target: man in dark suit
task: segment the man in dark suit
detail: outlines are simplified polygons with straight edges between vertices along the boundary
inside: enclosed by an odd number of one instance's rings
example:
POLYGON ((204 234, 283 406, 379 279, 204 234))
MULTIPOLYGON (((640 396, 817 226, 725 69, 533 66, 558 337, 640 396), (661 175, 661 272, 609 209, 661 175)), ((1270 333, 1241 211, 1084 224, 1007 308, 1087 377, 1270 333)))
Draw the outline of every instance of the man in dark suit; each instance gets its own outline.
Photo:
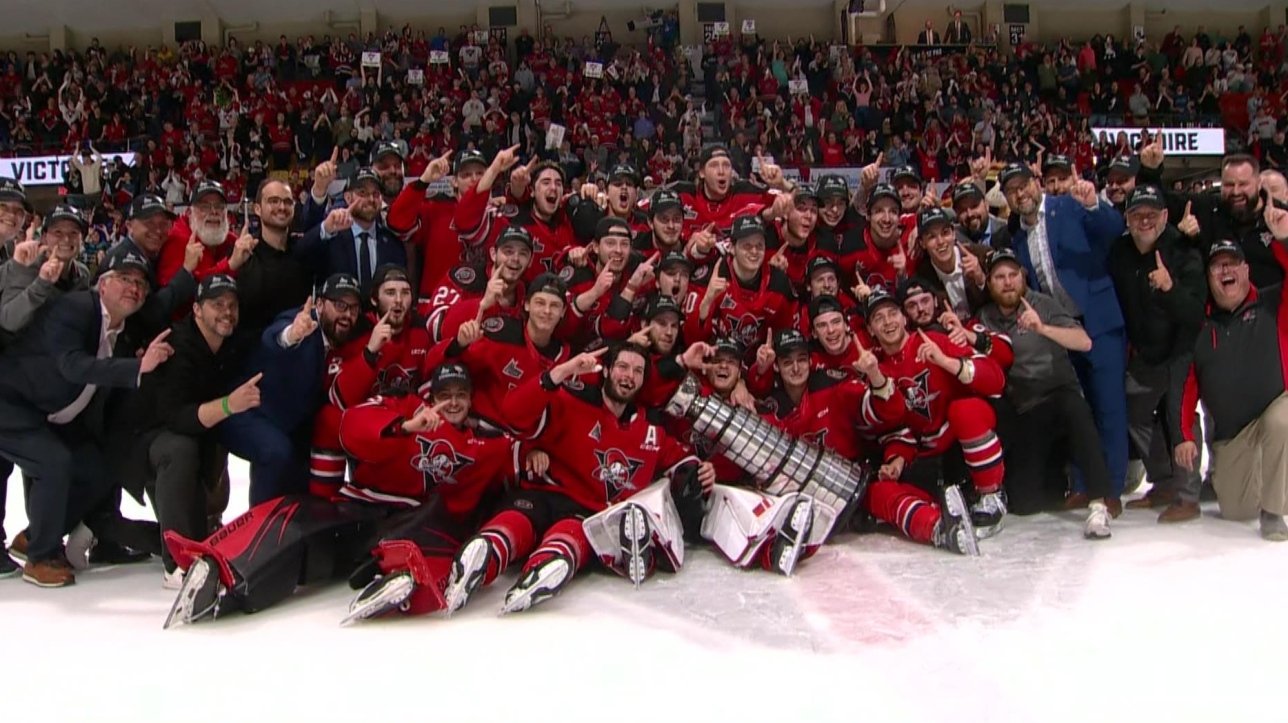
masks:
POLYGON ((380 220, 382 186, 379 177, 368 168, 360 169, 344 194, 347 208, 332 210, 321 225, 308 231, 296 246, 294 253, 313 269, 315 283, 338 273, 354 275, 364 289, 371 283, 375 269, 388 263, 406 268, 407 258, 405 245, 380 220))
POLYGON ((137 389, 143 375, 151 372, 172 355, 163 333, 153 340, 141 357, 112 358, 112 351, 128 317, 141 309, 149 291, 150 264, 140 255, 123 247, 108 256, 96 289, 67 293, 43 310, 24 335, 0 357, 0 454, 34 478, 27 502, 29 523, 23 579, 42 587, 62 587, 75 581, 61 541, 109 492, 113 484, 100 446, 103 391, 113 388, 137 389))
POLYGON ((917 44, 922 45, 938 45, 942 43, 942 38, 938 32, 934 30, 933 25, 931 20, 926 20, 924 28, 918 35, 917 44))
POLYGON ((969 44, 972 39, 972 35, 969 25, 962 20, 962 14, 960 10, 954 10, 953 15, 953 19, 949 24, 944 35, 944 42, 948 44, 969 44))
POLYGON ((1128 452, 1126 392, 1126 336, 1123 316, 1107 265, 1109 248, 1125 229, 1122 215, 1098 195, 1090 181, 1076 181, 1067 196, 1045 196, 1026 163, 1009 163, 1002 171, 998 179, 1013 213, 1009 221, 1012 243, 1031 287, 1055 298, 1069 315, 1080 321, 1094 342, 1091 351, 1073 354, 1073 361, 1085 394, 1094 411, 1110 474, 1111 498, 1114 508, 1125 483, 1128 452))

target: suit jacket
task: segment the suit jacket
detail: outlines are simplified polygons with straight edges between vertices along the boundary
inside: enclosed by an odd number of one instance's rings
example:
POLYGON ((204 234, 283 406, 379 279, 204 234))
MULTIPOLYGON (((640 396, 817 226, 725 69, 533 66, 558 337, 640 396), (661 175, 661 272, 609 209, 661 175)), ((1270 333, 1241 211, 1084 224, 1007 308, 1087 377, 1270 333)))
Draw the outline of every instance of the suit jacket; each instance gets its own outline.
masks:
MULTIPOLYGON (((940 293, 946 296, 946 289, 927 257, 923 256, 917 265, 914 277, 940 293)), ((964 280, 964 285, 969 306, 973 314, 990 300, 986 286, 982 288, 977 288, 968 280, 964 280)), ((963 254, 968 253, 973 254, 979 261, 981 268, 986 268, 987 258, 990 252, 990 247, 979 244, 969 243, 960 244, 963 254)))
MULTIPOLYGON (((361 278, 359 261, 355 251, 355 240, 351 229, 345 229, 326 239, 322 239, 322 226, 319 224, 305 234, 293 248, 293 253, 314 273, 315 281, 318 285, 333 273, 348 273, 354 275, 365 285, 370 280, 361 278)), ((371 271, 383 264, 396 264, 404 268, 409 265, 405 245, 383 224, 377 223, 374 229, 376 248, 376 262, 371 271)))
POLYGON ((114 388, 135 389, 138 385, 141 362, 136 358, 97 358, 102 328, 101 308, 98 293, 92 289, 67 293, 44 307, 33 321, 33 327, 0 356, 0 396, 5 402, 1 423, 9 428, 30 426, 44 423, 47 416, 68 406, 78 397, 87 385, 94 383, 100 390, 114 388))
POLYGON ((992 249, 1012 247, 1011 241, 1006 221, 990 214, 986 231, 980 234, 980 238, 972 238, 959 223, 957 227, 957 236, 959 243, 985 246, 992 249))
POLYGON ((923 45, 937 45, 941 43, 941 36, 936 30, 923 30, 919 33, 917 43, 923 45))
POLYGON ((959 23, 955 21, 949 24, 944 35, 945 43, 952 44, 967 44, 971 42, 972 34, 969 26, 963 21, 959 23))
POLYGON ((281 429, 289 433, 305 422, 311 420, 324 401, 323 387, 326 375, 328 351, 320 328, 292 347, 281 346, 280 335, 293 321, 300 308, 281 313, 262 333, 259 342, 245 360, 242 373, 236 376, 228 386, 229 391, 261 371, 264 375, 259 385, 261 392, 261 404, 257 411, 281 429))
MULTIPOLYGON (((1113 243, 1126 229, 1121 215, 1102 199, 1095 209, 1088 210, 1071 196, 1045 196, 1045 226, 1054 266, 1060 283, 1076 304, 1086 331, 1093 338, 1103 333, 1123 328, 1124 322, 1112 279, 1107 268, 1108 253, 1113 243)), ((1029 285, 1037 289, 1037 277, 1028 246, 1028 231, 1024 229, 1017 214, 1011 217, 1009 228, 1014 250, 1027 272, 1029 285)))

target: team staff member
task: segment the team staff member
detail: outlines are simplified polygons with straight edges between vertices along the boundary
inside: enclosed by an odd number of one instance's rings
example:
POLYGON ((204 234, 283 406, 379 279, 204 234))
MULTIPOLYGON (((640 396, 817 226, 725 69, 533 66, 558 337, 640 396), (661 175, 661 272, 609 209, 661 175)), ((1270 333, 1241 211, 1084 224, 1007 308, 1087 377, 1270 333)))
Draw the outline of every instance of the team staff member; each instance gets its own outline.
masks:
POLYGON ((300 259, 291 253, 299 238, 291 229, 296 210, 289 185, 283 182, 269 179, 259 185, 252 210, 260 220, 258 233, 253 235, 250 257, 239 270, 236 278, 240 311, 240 328, 255 339, 281 312, 299 307, 312 293, 312 273, 300 259))

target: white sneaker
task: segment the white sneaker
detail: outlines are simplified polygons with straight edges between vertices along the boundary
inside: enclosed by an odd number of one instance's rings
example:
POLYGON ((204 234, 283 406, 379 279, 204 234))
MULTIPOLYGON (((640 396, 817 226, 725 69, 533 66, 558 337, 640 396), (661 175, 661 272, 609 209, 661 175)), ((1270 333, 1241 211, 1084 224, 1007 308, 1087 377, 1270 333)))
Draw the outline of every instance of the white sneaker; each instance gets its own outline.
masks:
POLYGON ((1086 519, 1084 529, 1084 538, 1091 540, 1098 540, 1110 538, 1111 534, 1109 527, 1110 523, 1110 516, 1105 502, 1097 500, 1089 503, 1089 513, 1086 519))
POLYGON ((96 540, 92 532, 82 522, 69 534, 65 547, 66 556, 74 570, 83 570, 89 567, 88 555, 96 540))
POLYGON ((162 588, 168 590, 177 590, 181 589, 185 573, 185 570, 176 567, 172 572, 163 572, 163 581, 162 588))

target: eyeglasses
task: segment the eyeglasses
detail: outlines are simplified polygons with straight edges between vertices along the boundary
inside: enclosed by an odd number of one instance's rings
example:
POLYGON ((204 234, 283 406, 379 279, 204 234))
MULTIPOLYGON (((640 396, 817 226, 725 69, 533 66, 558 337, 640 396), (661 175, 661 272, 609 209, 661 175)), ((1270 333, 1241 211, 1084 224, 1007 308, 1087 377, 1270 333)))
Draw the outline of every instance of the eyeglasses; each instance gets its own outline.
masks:
POLYGON ((357 313, 360 309, 360 304, 352 304, 348 302, 337 300, 331 300, 330 302, 340 314, 345 314, 352 312, 357 313))
POLYGON ((149 288, 149 281, 145 278, 129 275, 129 276, 118 273, 111 273, 108 278, 129 287, 133 287, 141 290, 145 290, 149 288))
POLYGON ((265 197, 262 202, 262 205, 281 207, 288 206, 293 204, 293 199, 289 197, 265 197))

